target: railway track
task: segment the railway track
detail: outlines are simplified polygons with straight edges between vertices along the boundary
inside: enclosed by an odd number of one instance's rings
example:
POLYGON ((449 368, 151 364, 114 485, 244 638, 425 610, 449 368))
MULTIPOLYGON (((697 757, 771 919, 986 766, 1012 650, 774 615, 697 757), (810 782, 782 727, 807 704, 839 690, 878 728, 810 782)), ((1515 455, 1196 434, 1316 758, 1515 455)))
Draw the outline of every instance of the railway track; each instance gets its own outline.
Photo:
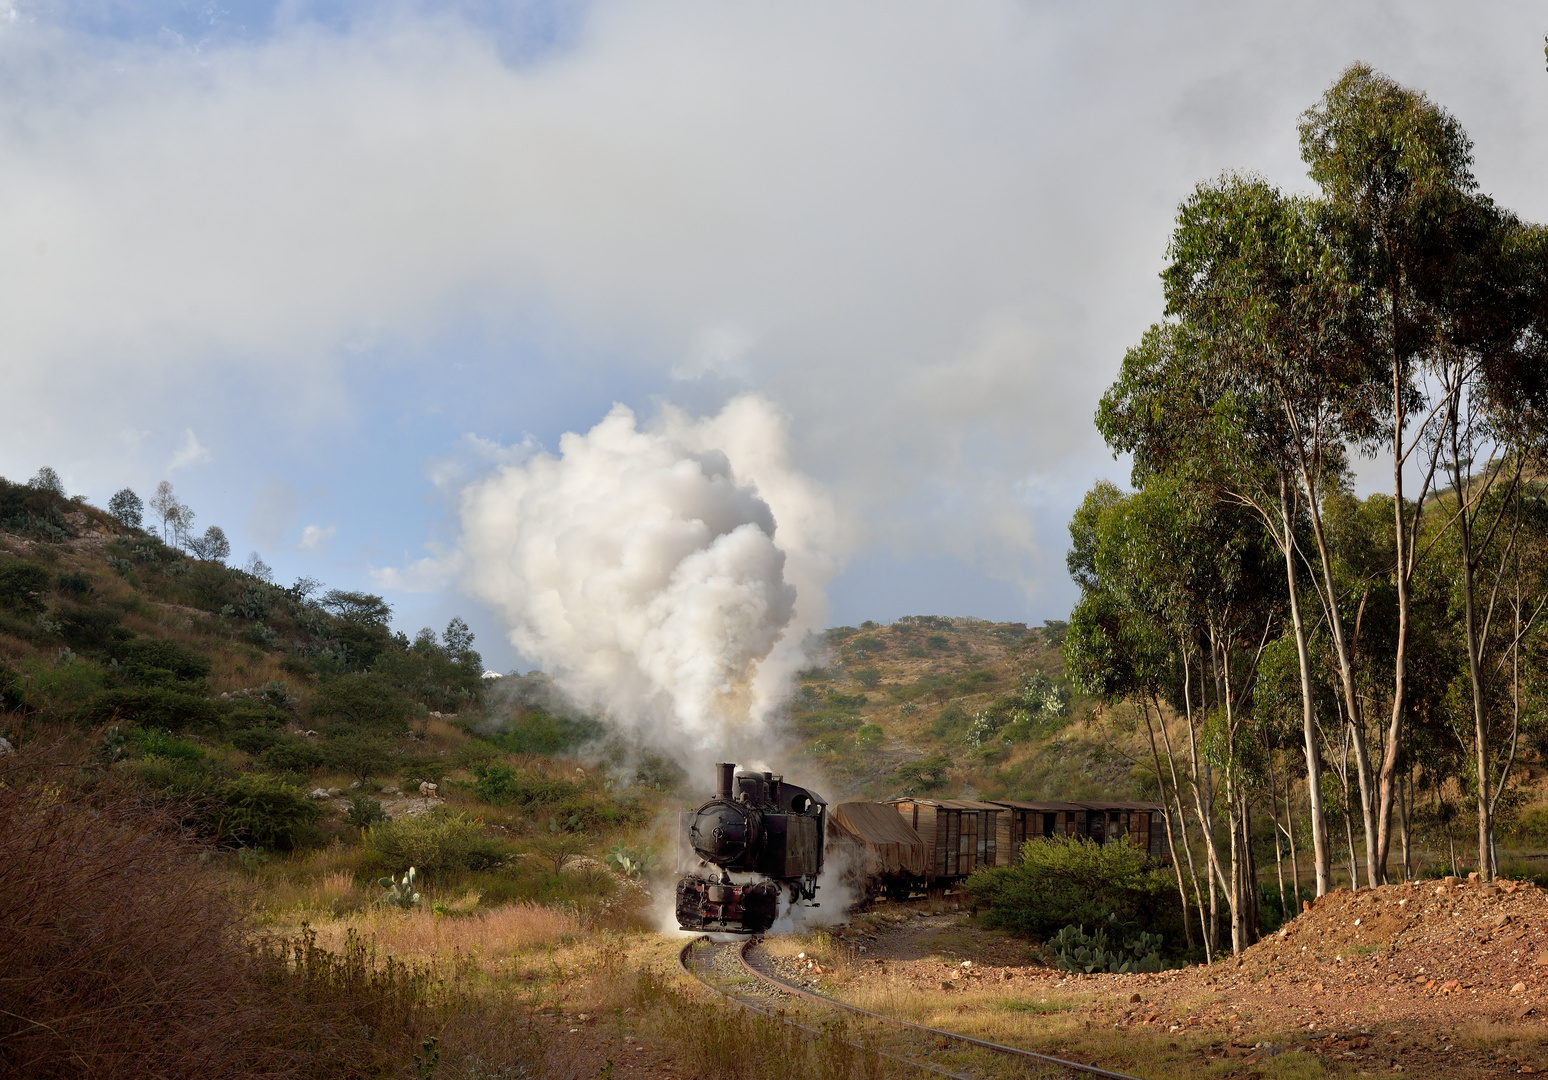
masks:
POLYGON ((717 943, 701 936, 688 942, 679 953, 679 963, 683 970, 712 991, 745 1008, 818 1035, 822 1030, 809 1021, 821 1022, 823 1014, 840 1013, 855 1020, 863 1041, 849 1044, 916 1071, 961 1080, 987 1080, 1000 1077, 1045 1080, 1072 1080, 1079 1077, 1100 1077, 1112 1080, 1138 1080, 1130 1075, 901 1020, 829 998, 755 968, 746 955, 757 939, 717 943), (813 1014, 782 1007, 787 994, 814 1005, 813 1014))

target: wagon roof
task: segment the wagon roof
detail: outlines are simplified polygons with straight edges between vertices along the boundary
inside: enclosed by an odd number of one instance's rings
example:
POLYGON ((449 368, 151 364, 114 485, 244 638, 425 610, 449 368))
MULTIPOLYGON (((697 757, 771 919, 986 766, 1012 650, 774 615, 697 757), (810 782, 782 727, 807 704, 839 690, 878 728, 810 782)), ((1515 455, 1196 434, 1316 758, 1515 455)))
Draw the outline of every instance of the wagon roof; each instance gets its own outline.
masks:
POLYGON ((935 799, 915 797, 900 797, 888 801, 893 804, 908 803, 953 810, 986 811, 1002 811, 1006 807, 994 803, 960 799, 935 799))
POLYGON ((994 800, 997 805, 1018 810, 1064 812, 1090 809, 1089 805, 1055 801, 1030 801, 1001 799, 994 800))
POLYGON ((869 843, 897 843, 922 845, 923 841, 914 828, 889 806, 870 802, 847 802, 835 805, 831 811, 831 818, 840 827, 869 843))
POLYGON ((1078 804, 1086 809, 1147 811, 1162 811, 1161 805, 1156 803, 1137 801, 1108 800, 1104 801, 1086 801, 1078 804))

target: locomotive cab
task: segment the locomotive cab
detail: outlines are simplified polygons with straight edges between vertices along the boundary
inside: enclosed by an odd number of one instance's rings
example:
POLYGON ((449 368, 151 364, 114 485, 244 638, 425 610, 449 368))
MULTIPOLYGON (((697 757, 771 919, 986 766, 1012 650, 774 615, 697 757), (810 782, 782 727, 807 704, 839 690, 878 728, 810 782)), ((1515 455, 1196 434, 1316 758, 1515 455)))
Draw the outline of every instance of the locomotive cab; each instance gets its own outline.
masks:
POLYGON ((677 917, 682 929, 754 934, 769 929, 777 915, 780 893, 787 892, 791 903, 814 901, 822 862, 826 804, 816 794, 771 773, 736 773, 734 763, 719 763, 715 798, 681 816, 681 847, 686 865, 677 887, 677 917))

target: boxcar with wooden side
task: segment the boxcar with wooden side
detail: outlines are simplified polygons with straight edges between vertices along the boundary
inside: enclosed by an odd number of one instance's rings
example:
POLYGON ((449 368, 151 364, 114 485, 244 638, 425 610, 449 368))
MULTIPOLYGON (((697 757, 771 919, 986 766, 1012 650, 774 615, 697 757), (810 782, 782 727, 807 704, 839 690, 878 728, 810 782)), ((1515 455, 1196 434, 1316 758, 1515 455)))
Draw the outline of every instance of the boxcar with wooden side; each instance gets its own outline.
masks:
POLYGON ((980 868, 1007 865, 999 849, 999 818, 1006 812, 1004 807, 992 803, 969 800, 946 800, 907 797, 891 800, 891 805, 918 834, 924 843, 929 856, 926 879, 931 886, 944 886, 967 876, 980 868))

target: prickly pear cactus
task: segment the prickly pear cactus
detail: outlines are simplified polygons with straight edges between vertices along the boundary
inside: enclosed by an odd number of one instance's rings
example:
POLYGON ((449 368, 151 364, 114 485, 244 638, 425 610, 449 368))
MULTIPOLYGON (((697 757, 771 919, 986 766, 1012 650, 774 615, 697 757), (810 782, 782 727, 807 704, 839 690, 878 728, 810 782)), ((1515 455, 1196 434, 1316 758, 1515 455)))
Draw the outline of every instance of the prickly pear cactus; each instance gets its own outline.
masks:
POLYGON ((378 899, 380 903, 405 909, 411 908, 420 902, 422 896, 414 889, 418 871, 412 866, 400 878, 384 877, 379 879, 378 885, 387 891, 378 899))
POLYGON ((627 877, 638 878, 653 871, 659 863, 659 858, 649 846, 642 851, 632 851, 619 842, 612 847, 605 856, 606 860, 627 877))

